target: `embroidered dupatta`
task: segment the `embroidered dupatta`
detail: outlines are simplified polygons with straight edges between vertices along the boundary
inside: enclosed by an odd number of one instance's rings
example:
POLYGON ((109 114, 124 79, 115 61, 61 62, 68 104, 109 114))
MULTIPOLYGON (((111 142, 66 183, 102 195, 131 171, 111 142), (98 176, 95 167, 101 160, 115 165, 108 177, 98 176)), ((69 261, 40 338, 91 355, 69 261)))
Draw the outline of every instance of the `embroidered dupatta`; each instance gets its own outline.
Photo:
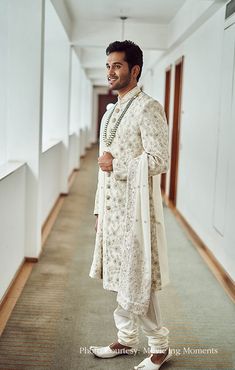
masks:
MULTIPOLYGON (((126 218, 123 242, 122 259, 122 263, 120 271, 119 286, 117 297, 117 302, 126 310, 138 315, 145 315, 148 311, 150 299, 152 282, 151 265, 152 252, 151 249, 151 221, 150 216, 149 193, 148 158, 147 153, 143 153, 141 156, 131 161, 128 171, 127 184, 126 218)), ((165 232, 163 217, 162 201, 160 187, 160 176, 156 175, 153 184, 153 194, 157 232, 158 256, 161 269, 161 288, 169 282, 165 232)))

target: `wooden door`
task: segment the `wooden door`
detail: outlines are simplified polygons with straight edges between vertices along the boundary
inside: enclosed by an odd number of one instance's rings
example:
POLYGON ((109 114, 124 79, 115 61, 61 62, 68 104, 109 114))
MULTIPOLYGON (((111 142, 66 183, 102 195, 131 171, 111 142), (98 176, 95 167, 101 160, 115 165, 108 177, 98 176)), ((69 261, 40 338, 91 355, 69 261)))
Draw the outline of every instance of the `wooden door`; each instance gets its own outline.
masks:
MULTIPOLYGON (((170 102, 170 95, 171 77, 171 66, 167 68, 165 74, 165 94, 164 107, 168 124, 169 124, 169 120, 170 102)), ((164 194, 166 190, 166 173, 165 173, 161 175, 161 189, 164 194)))
POLYGON ((173 122, 172 132, 171 155, 171 159, 170 182, 170 187, 169 198, 173 205, 176 206, 177 196, 177 186, 178 170, 179 154, 180 132, 181 105, 182 89, 183 64, 184 59, 183 57, 175 63, 175 74, 174 95, 174 99, 173 122))

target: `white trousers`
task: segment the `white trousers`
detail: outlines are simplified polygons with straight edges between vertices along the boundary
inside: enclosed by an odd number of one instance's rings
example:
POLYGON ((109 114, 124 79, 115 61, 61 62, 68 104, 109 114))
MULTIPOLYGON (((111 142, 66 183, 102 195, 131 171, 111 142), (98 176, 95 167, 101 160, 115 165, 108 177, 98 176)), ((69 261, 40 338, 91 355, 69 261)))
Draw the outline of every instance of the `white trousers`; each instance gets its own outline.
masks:
POLYGON ((161 316, 157 292, 152 292, 151 297, 148 313, 144 316, 140 315, 136 315, 132 313, 125 310, 119 305, 114 312, 114 318, 116 326, 118 330, 118 342, 123 345, 131 347, 137 348, 139 342, 138 335, 138 331, 140 326, 141 328, 148 339, 148 344, 151 353, 161 353, 165 351, 168 347, 168 336, 169 332, 167 328, 162 326, 161 316))

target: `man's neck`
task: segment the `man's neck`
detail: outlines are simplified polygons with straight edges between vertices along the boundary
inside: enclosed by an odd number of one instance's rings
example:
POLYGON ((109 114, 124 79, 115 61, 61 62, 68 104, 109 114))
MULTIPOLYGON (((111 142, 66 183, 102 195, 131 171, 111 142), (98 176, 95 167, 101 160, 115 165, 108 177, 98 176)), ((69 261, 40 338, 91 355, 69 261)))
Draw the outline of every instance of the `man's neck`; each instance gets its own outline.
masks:
POLYGON ((118 91, 118 97, 121 98, 134 88, 137 86, 137 83, 136 83, 132 85, 130 85, 124 89, 118 91))

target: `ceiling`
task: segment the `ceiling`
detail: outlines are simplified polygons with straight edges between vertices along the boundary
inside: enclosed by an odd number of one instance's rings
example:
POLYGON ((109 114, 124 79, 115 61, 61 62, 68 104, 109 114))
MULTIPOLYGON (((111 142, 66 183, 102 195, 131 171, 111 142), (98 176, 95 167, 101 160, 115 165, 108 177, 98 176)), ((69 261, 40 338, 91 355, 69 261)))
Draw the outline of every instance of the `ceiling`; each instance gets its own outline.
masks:
POLYGON ((83 20, 103 21, 119 19, 120 16, 126 16, 137 22, 147 22, 168 23, 175 15, 179 9, 185 2, 185 0, 149 0, 145 1, 137 0, 121 0, 117 1, 107 0, 90 0, 84 1, 80 0, 65 0, 71 19, 76 22, 83 20))
POLYGON ((79 57, 82 66, 94 86, 107 85, 105 70, 106 57, 105 50, 109 43, 116 40, 128 39, 137 43, 142 49, 144 53, 144 61, 143 76, 151 68, 153 64, 169 47, 169 40, 174 29, 174 21, 182 14, 190 14, 190 20, 183 17, 183 27, 188 20, 188 27, 190 27, 193 19, 193 10, 212 8, 213 4, 225 2, 226 0, 130 0, 120 0, 116 1, 108 0, 51 0, 59 15, 60 15, 65 27, 66 22, 70 24, 69 34, 70 41, 79 57), (122 16, 128 17, 124 22, 119 18, 122 16))

